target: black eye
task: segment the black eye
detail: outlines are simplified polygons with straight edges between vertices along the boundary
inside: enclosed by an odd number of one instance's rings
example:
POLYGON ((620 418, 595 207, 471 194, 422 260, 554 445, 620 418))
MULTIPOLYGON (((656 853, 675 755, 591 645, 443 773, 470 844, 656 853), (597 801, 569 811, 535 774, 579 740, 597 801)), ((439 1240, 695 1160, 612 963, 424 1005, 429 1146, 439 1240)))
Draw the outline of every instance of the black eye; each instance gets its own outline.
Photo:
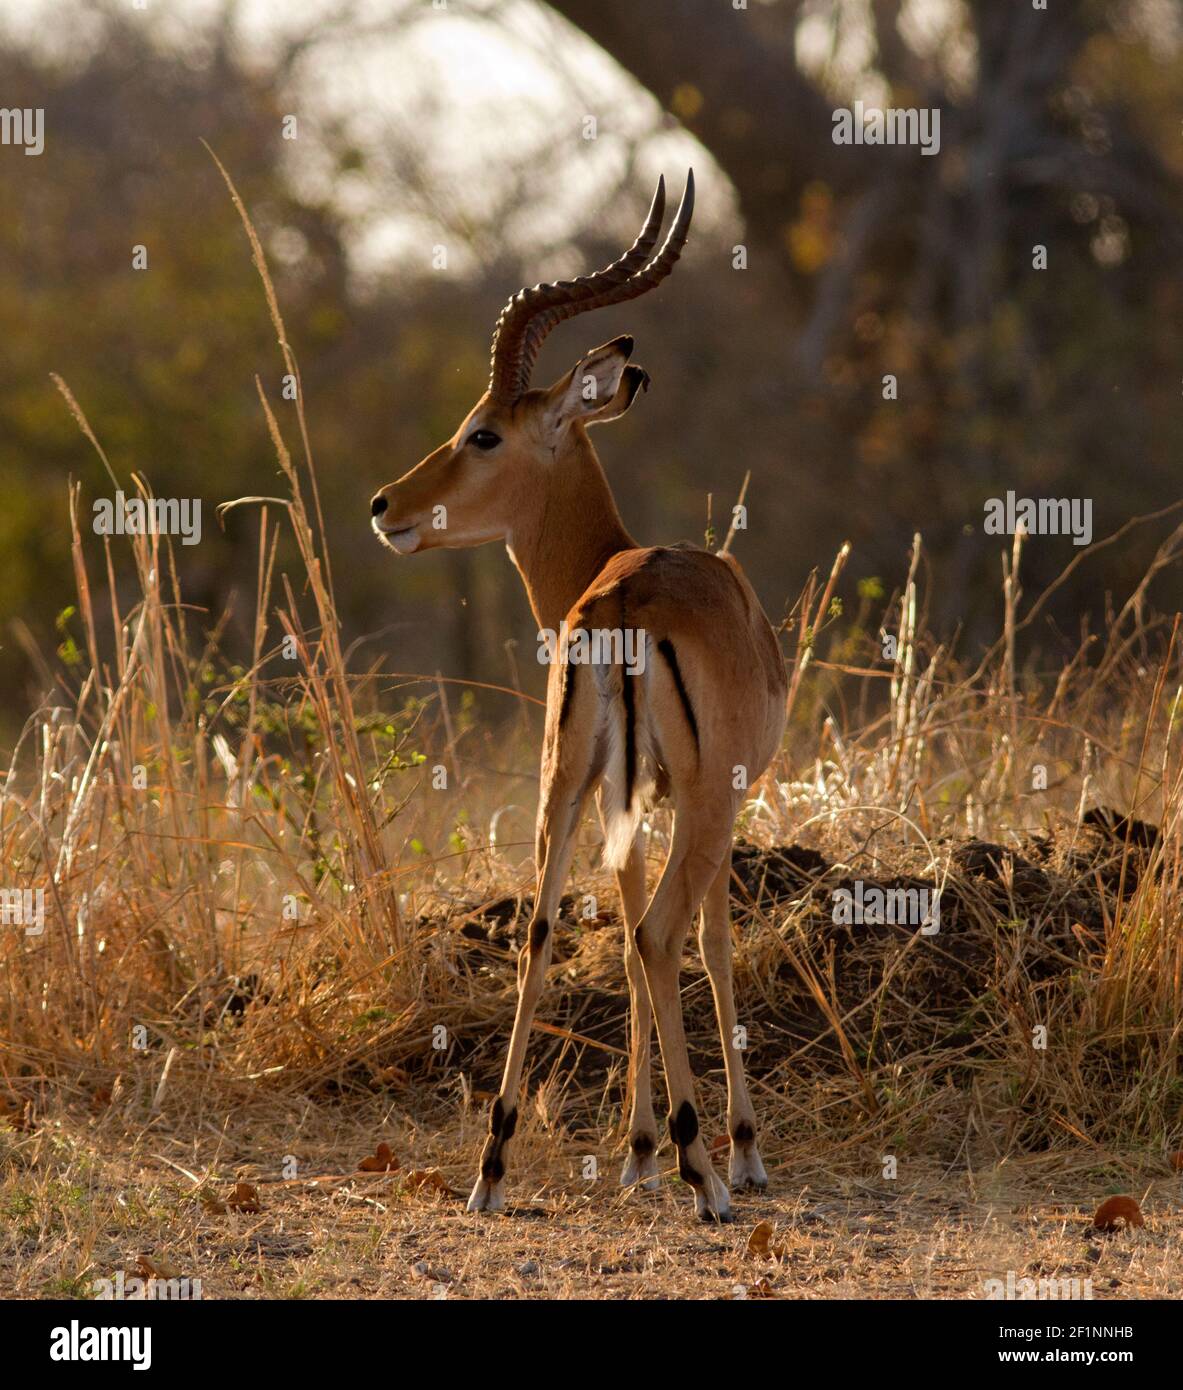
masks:
POLYGON ((479 449, 483 451, 491 450, 501 442, 500 436, 490 430, 480 429, 470 435, 467 443, 473 444, 479 449))

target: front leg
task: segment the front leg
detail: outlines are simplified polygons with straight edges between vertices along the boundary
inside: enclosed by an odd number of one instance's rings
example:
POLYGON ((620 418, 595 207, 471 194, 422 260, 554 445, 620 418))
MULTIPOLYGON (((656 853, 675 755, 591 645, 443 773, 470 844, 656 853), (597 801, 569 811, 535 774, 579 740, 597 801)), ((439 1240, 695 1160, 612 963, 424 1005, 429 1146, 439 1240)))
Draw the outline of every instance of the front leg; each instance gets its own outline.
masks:
MULTIPOLYGON (((561 740, 557 709, 559 683, 553 673, 548 688, 548 727, 543 756, 536 853, 539 879, 527 940, 518 957, 518 1004, 500 1090, 491 1107, 489 1133, 482 1152, 479 1171, 468 1202, 469 1212, 500 1210, 504 1204, 503 1186, 510 1143, 517 1127, 519 1097, 530 1030, 551 957, 553 930, 576 841, 580 817, 591 788, 595 729, 594 708, 585 708, 594 695, 589 680, 578 684, 561 740)), ((579 668, 570 667, 571 679, 579 668)))
POLYGON ((514 1027, 500 1092, 491 1105, 489 1131, 481 1156, 478 1175, 467 1204, 469 1212, 501 1210, 504 1205, 503 1187, 509 1146, 516 1129, 518 1118, 517 1102, 528 1035, 551 955, 551 931, 547 918, 535 916, 530 925, 528 941, 518 956, 519 995, 514 1027))

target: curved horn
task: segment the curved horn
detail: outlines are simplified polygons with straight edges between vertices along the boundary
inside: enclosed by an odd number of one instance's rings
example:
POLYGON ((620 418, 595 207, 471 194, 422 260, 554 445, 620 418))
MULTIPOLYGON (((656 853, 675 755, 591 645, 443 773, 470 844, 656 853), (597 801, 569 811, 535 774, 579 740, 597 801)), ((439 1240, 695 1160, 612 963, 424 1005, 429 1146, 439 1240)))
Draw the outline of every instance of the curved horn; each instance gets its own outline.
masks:
POLYGON ((531 372, 542 342, 557 323, 584 312, 633 299, 657 286, 671 271, 685 245, 694 205, 694 181, 691 169, 674 222, 659 252, 649 261, 663 219, 665 199, 664 177, 660 178, 645 224, 634 245, 618 260, 595 274, 521 290, 506 303, 494 333, 489 393, 506 404, 515 401, 528 389, 531 372))

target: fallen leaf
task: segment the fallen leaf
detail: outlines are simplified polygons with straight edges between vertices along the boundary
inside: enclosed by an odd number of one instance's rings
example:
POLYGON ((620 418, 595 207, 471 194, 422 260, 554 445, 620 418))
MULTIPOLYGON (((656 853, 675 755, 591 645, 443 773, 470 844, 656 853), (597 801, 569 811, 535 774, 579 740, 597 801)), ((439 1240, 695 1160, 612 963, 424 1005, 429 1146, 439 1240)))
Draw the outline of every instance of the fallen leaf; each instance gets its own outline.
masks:
POLYGON ((783 1259, 787 1253, 784 1246, 770 1244, 774 1229, 770 1222, 764 1221, 757 1225, 750 1235, 747 1248, 748 1255, 756 1258, 767 1259, 783 1259))
POLYGON ((392 1151, 388 1143, 382 1142, 378 1144, 374 1155, 368 1156, 359 1162, 357 1171, 368 1172, 389 1172, 397 1170, 400 1166, 398 1160, 394 1158, 392 1151))
POLYGON ((1177 1151, 1170 1156, 1170 1163, 1173 1169, 1178 1172, 1183 1172, 1183 1151, 1177 1151))
POLYGON ((216 1195, 212 1190, 202 1189, 197 1194, 204 1207, 212 1214, 219 1215, 226 1213, 227 1207, 216 1195))
POLYGON ((1145 1223, 1138 1204, 1133 1198, 1126 1195, 1112 1196, 1099 1206, 1094 1216, 1093 1225, 1097 1230, 1108 1231, 1118 1229, 1118 1223, 1122 1222, 1126 1228, 1133 1226, 1143 1227, 1145 1223))
POLYGON ((250 1214, 258 1213, 262 1210, 257 1190, 252 1184, 245 1182, 237 1182, 233 1193, 227 1200, 227 1206, 229 1210, 238 1211, 250 1214))
POLYGON ((746 1296, 750 1299, 770 1299, 775 1297, 772 1287, 766 1277, 761 1279, 756 1283, 748 1287, 746 1296))
POLYGON ((134 1272, 143 1279, 156 1278, 171 1280, 183 1277, 180 1271, 158 1259, 153 1259, 141 1253, 137 1258, 134 1272))
POLYGON ((747 1249, 748 1254, 761 1257, 767 1256, 769 1249, 769 1244, 773 1229, 771 1223, 764 1221, 758 1224, 750 1234, 747 1249))
POLYGON ((730 1149, 731 1143, 730 1137, 724 1134, 718 1136, 711 1142, 709 1150, 713 1154, 730 1149))
POLYGON ((408 1173, 403 1177, 401 1184, 404 1190, 420 1192, 425 1191, 437 1191, 449 1196, 456 1197, 463 1195, 448 1184, 437 1168, 428 1170, 416 1170, 408 1173))

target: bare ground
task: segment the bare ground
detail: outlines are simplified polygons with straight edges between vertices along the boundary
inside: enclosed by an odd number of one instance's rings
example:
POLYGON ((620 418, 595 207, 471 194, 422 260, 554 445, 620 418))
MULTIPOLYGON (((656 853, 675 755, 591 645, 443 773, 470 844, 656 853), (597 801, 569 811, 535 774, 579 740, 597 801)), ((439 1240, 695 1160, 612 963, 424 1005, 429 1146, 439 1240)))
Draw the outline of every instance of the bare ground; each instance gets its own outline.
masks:
POLYGON ((833 1174, 807 1153, 768 1152, 771 1186, 765 1194, 736 1194, 733 1226, 706 1226, 694 1220, 688 1192, 668 1169, 658 1194, 623 1193, 616 1183, 619 1157, 608 1144, 546 1134, 536 1121, 523 1136, 507 1214, 473 1218, 463 1203, 484 1121, 474 1107, 447 1136, 423 1134, 389 1110, 359 1119, 352 1106, 338 1116, 312 1111, 269 1119, 206 1116, 196 1142, 156 1125, 135 1134, 115 1134, 113 1123, 64 1111, 26 1131, 2 1130, 7 1153, 0 1193, 0 1297, 93 1297, 93 1279, 149 1274, 200 1281, 203 1299, 476 1299, 984 1298, 989 1279, 1079 1280, 1081 1295, 1099 1299, 1183 1297, 1183 1245, 1177 1216, 1183 1181, 1145 1165, 1146 1176, 1108 1186, 1137 1196, 1147 1224, 1103 1235, 1092 1229, 1092 1213, 1105 1192, 1095 1177, 1096 1153, 982 1171, 944 1171, 918 1160, 901 1161, 898 1178, 886 1180, 872 1155, 833 1174), (358 1173, 354 1166, 385 1138, 401 1167, 393 1173, 358 1173), (252 1184, 260 1211, 228 1209, 237 1180, 252 1184), (759 1223, 770 1223, 767 1253, 755 1255, 749 1247, 759 1223), (297 1161, 296 1177, 279 1177, 288 1153, 297 1161), (598 1177, 584 1178, 589 1156, 597 1162, 598 1177))

